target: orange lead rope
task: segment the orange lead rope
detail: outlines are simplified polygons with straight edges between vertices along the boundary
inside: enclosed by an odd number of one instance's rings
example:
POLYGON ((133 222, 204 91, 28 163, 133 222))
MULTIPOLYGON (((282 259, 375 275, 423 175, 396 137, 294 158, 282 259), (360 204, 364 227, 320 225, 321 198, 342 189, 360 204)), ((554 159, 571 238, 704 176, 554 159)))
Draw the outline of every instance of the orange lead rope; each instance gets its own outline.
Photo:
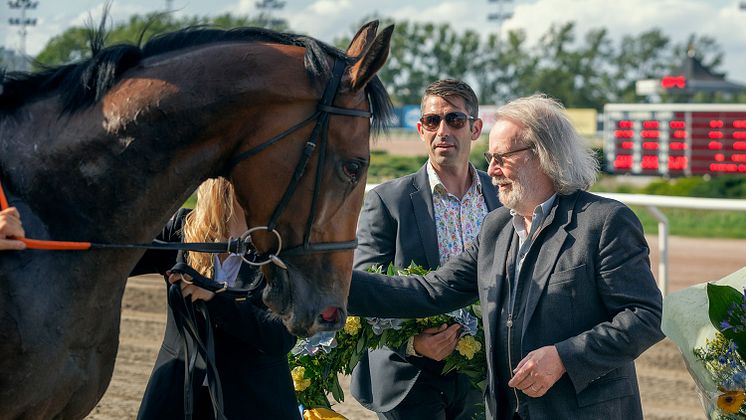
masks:
MULTIPOLYGON (((13 238, 25 242, 27 249, 58 250, 88 250, 92 247, 90 242, 73 242, 63 241, 39 240, 24 238, 13 238)), ((6 196, 2 187, 2 183, 0 181, 0 210, 6 210, 9 206, 6 196)))

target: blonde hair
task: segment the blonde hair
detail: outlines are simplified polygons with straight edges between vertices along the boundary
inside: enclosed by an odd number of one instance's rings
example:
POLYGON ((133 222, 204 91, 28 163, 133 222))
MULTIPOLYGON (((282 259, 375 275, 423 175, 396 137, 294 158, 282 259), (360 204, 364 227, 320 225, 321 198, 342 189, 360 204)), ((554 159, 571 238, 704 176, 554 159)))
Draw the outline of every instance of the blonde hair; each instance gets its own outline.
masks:
MULTIPOLYGON (((197 189, 197 201, 194 209, 185 218, 182 229, 183 238, 185 242, 218 242, 227 240, 229 235, 228 222, 233 215, 235 193, 232 185, 227 179, 221 177, 213 179, 209 179, 203 182, 197 189)), ((214 273, 213 264, 213 254, 193 252, 187 254, 187 263, 200 273, 209 278, 213 278, 214 273)))

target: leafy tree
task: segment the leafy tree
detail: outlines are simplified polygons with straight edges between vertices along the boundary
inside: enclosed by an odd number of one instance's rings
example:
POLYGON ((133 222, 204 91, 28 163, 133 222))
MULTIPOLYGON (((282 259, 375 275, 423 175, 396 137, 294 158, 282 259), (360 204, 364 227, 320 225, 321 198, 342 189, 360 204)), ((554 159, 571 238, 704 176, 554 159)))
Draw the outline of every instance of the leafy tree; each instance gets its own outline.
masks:
MULTIPOLYGON (((369 16, 351 27, 348 34, 335 40, 335 45, 343 49, 347 47, 354 32, 367 21, 380 19, 380 28, 395 23, 388 63, 379 73, 395 104, 418 104, 425 87, 437 79, 456 78, 470 82, 483 103, 503 103, 511 98, 541 92, 557 98, 569 107, 589 107, 601 110, 606 102, 635 102, 640 100, 635 91, 635 82, 640 79, 657 79, 678 67, 690 50, 705 65, 715 70, 722 64, 724 53, 715 38, 693 34, 684 42, 675 44, 658 28, 635 35, 625 35, 619 43, 612 43, 605 28, 592 29, 578 37, 574 21, 552 25, 535 45, 528 45, 526 33, 522 30, 509 31, 503 38, 491 33, 485 40, 473 31, 457 31, 447 23, 416 22, 405 20, 395 22, 391 19, 369 16)), ((142 44, 156 34, 196 25, 208 25, 223 27, 274 25, 272 29, 287 30, 287 23, 260 15, 237 17, 227 14, 211 18, 194 16, 176 19, 171 14, 155 14, 131 16, 128 21, 116 24, 108 31, 105 45, 123 42, 142 44)), ((82 59, 90 54, 89 29, 74 27, 52 39, 37 57, 38 65, 58 65, 82 59)), ((746 101, 745 92, 734 97, 717 94, 697 95, 692 101, 746 101)), ((664 101, 682 100, 671 95, 661 95, 664 101)))
POLYGON ((613 82, 612 90, 614 94, 611 100, 621 102, 634 102, 638 100, 635 91, 635 81, 641 79, 658 79, 670 68, 672 61, 670 49, 670 39, 658 29, 653 29, 636 36, 624 36, 619 44, 619 50, 611 61, 613 82))
MULTIPOLYGON (((474 64, 480 52, 480 37, 475 31, 467 31, 462 34, 458 33, 448 23, 439 24, 402 21, 395 23, 395 29, 392 38, 389 58, 386 65, 379 73, 395 104, 419 104, 424 88, 435 80, 445 78, 463 78, 474 70, 474 64)), ((340 48, 346 48, 352 36, 344 36, 335 40, 334 44, 340 48)), ((364 18, 353 30, 357 30, 362 24, 376 18, 376 16, 364 18)), ((379 19, 381 28, 393 23, 390 19, 379 19)))

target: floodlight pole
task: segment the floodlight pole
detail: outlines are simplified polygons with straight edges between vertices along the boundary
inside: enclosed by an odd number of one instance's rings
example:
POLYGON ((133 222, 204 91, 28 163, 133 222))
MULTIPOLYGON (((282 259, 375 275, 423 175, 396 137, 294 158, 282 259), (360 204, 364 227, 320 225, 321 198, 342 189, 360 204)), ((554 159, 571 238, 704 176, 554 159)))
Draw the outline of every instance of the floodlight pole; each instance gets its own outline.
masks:
POLYGON ((513 0, 488 0, 489 3, 496 3, 497 8, 497 12, 488 14, 487 19, 489 21, 495 21, 497 24, 497 37, 499 38, 503 22, 513 17, 512 11, 504 11, 503 7, 503 3, 512 3, 513 0))
POLYGON ((24 0, 11 0, 7 2, 11 9, 20 9, 21 14, 21 18, 9 18, 8 21, 11 26, 20 26, 19 32, 20 38, 20 53, 23 58, 23 68, 20 70, 28 70, 28 58, 26 54, 26 48, 27 26, 36 26, 36 18, 26 18, 26 11, 35 9, 38 5, 38 1, 24 0))

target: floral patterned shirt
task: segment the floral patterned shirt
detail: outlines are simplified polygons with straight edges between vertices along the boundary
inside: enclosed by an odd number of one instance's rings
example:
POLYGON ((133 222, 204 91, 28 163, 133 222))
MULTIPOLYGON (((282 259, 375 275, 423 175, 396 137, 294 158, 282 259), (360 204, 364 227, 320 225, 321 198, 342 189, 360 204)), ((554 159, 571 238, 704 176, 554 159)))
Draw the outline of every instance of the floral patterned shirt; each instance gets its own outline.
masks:
POLYGON ((478 234, 483 220, 488 211, 482 192, 481 182, 476 170, 470 163, 469 170, 472 177, 472 184, 461 199, 448 192, 435 171, 430 162, 428 162, 427 169, 430 187, 432 192, 434 213, 437 235, 440 262, 442 266, 452 255, 458 255, 472 245, 478 234))

